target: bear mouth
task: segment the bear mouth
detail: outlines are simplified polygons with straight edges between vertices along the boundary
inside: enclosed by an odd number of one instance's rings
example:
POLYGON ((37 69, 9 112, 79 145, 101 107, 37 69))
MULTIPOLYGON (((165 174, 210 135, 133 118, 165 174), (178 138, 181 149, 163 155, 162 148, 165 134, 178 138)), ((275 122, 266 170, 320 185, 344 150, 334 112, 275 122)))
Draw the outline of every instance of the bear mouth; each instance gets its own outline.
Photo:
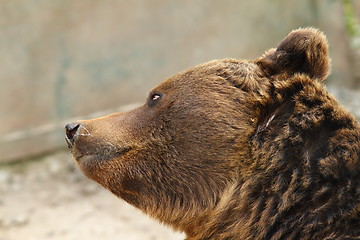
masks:
POLYGON ((87 162, 90 161, 100 162, 105 161, 112 159, 121 157, 132 150, 132 147, 124 147, 120 149, 115 150, 117 151, 107 149, 105 148, 97 148, 96 152, 90 153, 92 152, 87 152, 83 154, 81 152, 73 150, 73 156, 76 160, 77 162, 81 162, 85 158, 87 162))

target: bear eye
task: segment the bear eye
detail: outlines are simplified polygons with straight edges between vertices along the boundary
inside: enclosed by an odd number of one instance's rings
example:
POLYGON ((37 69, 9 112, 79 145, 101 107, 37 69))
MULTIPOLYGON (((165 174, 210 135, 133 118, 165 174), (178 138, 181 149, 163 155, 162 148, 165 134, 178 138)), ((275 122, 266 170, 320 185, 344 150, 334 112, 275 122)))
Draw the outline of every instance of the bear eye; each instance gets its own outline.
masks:
POLYGON ((156 93, 151 94, 148 101, 147 105, 150 107, 151 107, 155 106, 157 102, 161 99, 163 95, 160 93, 156 92, 156 93))

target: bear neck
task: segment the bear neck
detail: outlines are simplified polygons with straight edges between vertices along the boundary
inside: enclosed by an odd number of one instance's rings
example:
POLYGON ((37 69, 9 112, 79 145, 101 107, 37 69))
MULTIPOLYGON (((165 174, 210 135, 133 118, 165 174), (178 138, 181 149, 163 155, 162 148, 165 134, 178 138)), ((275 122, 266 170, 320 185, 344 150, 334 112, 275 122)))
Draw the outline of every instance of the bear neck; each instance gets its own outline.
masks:
POLYGON ((187 229, 188 239, 313 239, 323 239, 336 232, 338 238, 356 236, 360 234, 360 129, 358 124, 352 116, 348 113, 317 83, 310 83, 308 86, 294 82, 295 86, 291 86, 291 94, 285 90, 274 93, 281 101, 276 102, 271 106, 266 106, 269 111, 250 138, 253 164, 241 174, 245 175, 236 183, 228 187, 215 209, 196 220, 197 229, 189 227, 187 229))

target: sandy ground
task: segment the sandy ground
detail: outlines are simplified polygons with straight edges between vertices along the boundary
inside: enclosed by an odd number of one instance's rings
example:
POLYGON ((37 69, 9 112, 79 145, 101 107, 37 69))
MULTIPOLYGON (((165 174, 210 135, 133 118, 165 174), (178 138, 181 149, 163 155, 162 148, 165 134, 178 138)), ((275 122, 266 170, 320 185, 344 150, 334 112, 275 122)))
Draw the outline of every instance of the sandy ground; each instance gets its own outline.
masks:
POLYGON ((0 240, 40 240, 44 239, 55 240, 112 240, 116 239, 137 240, 158 240, 167 239, 177 240, 184 239, 184 235, 175 232, 151 219, 139 211, 105 190, 100 186, 83 176, 76 167, 68 151, 61 151, 39 158, 30 160, 20 163, 0 166, 0 240))

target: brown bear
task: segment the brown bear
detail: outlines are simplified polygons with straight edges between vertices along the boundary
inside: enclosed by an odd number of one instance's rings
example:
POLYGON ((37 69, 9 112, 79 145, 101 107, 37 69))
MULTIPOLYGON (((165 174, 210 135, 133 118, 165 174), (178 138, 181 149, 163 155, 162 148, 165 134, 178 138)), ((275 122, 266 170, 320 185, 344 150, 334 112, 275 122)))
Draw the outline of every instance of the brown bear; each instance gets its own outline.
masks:
POLYGON ((330 65, 327 41, 323 33, 315 29, 306 28, 293 31, 274 49, 269 50, 261 57, 255 60, 216 60, 190 68, 168 79, 152 90, 144 106, 125 113, 116 113, 100 118, 72 123, 66 126, 66 139, 74 157, 84 174, 126 201, 161 222, 186 233, 188 240, 274 239, 360 239, 360 127, 354 118, 327 92, 322 83, 329 73, 330 65))

